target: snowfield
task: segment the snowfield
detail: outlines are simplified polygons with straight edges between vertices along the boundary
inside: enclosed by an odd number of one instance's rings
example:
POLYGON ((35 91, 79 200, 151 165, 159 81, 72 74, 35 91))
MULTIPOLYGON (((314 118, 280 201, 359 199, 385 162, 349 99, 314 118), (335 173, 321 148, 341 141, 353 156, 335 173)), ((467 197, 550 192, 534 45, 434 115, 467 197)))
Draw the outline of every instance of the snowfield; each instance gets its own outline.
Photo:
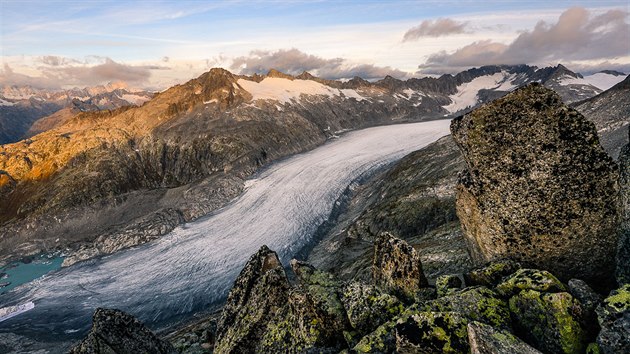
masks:
MULTIPOLYGON (((236 277, 250 256, 264 244, 277 251, 284 265, 305 246, 311 244, 316 230, 329 216, 336 201, 353 181, 448 134, 450 120, 376 127, 349 133, 309 152, 297 155, 272 165, 247 182, 245 192, 229 205, 211 215, 180 227, 155 242, 99 259, 76 264, 13 290, 0 298, 0 308, 33 302, 35 308, 2 322, 0 331, 27 335, 38 340, 55 340, 80 337, 88 330, 94 309, 98 307, 118 308, 134 315, 156 329, 222 302, 236 277)), ((269 85, 254 86, 257 97, 270 97, 275 86, 273 79, 269 85)), ((302 86, 302 93, 308 89, 319 90, 316 86, 302 86)))
POLYGON ((457 86, 457 93, 448 97, 451 99, 452 103, 443 107, 450 113, 454 113, 459 111, 476 105, 478 101, 478 94, 481 89, 487 89, 505 91, 510 91, 517 87, 511 83, 517 76, 502 72, 491 75, 487 75, 476 78, 469 82, 457 86))
POLYGON ((261 100, 276 100, 283 104, 287 103, 298 102, 302 95, 318 95, 330 97, 339 96, 343 95, 347 98, 354 98, 360 101, 367 98, 360 95, 356 90, 348 89, 339 90, 311 80, 304 80, 296 79, 292 80, 281 78, 271 78, 267 77, 259 83, 254 81, 239 79, 237 82, 242 88, 253 96, 252 101, 261 100))
POLYGON ((576 78, 569 76, 564 76, 560 82, 561 85, 570 85, 574 84, 581 85, 591 85, 603 91, 607 90, 618 83, 622 81, 626 78, 626 75, 619 75, 617 76, 609 74, 603 73, 597 73, 581 78, 576 78))

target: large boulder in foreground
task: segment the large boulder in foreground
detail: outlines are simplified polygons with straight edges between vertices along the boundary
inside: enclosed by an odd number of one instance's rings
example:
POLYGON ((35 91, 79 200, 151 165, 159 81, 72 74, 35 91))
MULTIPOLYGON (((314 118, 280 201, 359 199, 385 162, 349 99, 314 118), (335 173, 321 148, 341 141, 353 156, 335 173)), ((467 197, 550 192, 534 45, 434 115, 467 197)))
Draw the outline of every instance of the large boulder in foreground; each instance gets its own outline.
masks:
POLYGON ((125 353, 153 353, 157 354, 176 353, 175 349, 168 342, 161 340, 146 327, 134 317, 119 310, 98 308, 93 315, 93 325, 87 337, 81 342, 71 349, 70 354, 96 354, 125 353))
POLYGON ((457 187, 457 211, 473 259, 479 263, 507 258, 520 262, 524 265, 548 270, 562 279, 579 278, 604 287, 611 286, 614 272, 620 210, 618 191, 618 170, 614 162, 600 146, 594 125, 576 111, 564 105, 556 93, 538 84, 531 84, 459 118, 454 119, 451 124, 451 131, 464 156, 467 166, 457 187))

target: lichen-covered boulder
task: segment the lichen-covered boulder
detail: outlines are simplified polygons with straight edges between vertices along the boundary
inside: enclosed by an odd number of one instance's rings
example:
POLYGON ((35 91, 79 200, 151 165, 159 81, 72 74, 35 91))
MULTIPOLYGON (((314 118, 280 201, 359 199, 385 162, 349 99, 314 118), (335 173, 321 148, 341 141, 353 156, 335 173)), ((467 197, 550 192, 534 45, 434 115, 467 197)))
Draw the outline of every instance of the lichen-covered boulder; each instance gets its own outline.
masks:
POLYGON ((462 285, 461 279, 455 275, 442 275, 437 278, 435 283, 437 295, 438 297, 445 296, 456 290, 460 289, 462 285))
POLYGON ((543 352, 556 353, 583 353, 585 346, 585 333, 578 321, 582 311, 580 305, 570 294, 565 292, 555 293, 543 293, 533 290, 524 290, 509 299, 509 307, 515 321, 515 328, 519 337, 523 338, 543 352))
POLYGON ((389 233, 381 233, 375 242, 372 269, 372 278, 375 284, 385 290, 395 295, 403 301, 412 301, 419 289, 428 285, 427 280, 423 272, 420 255, 413 247, 403 240, 395 237, 389 233))
POLYGON ((465 285, 468 286, 480 285, 488 287, 493 287, 500 283, 504 277, 512 274, 521 268, 520 264, 511 260, 501 260, 499 261, 495 261, 467 272, 463 274, 465 285))
POLYGON ((356 332, 361 337, 373 331, 379 326, 401 314, 404 309, 403 305, 396 297, 383 292, 373 285, 368 285, 357 282, 353 282, 343 287, 341 294, 341 299, 352 327, 356 332))
POLYGON ((420 312, 398 321, 395 327, 396 343, 396 353, 468 353, 469 351, 467 328, 468 320, 463 316, 454 312, 420 312))
MULTIPOLYGON (((361 338, 359 342, 353 347, 353 351, 359 353, 392 353, 396 348, 396 339, 394 331, 397 322, 394 320, 385 323, 377 328, 375 331, 361 338)), ((400 317, 406 320, 410 315, 400 317)))
POLYGON ((342 329, 337 328, 335 324, 329 322, 330 316, 318 306, 311 295, 302 288, 295 288, 290 290, 286 306, 281 309, 265 328, 256 350, 260 353, 316 352, 320 353, 337 353, 345 344, 342 329))
POLYGON ((602 329, 597 337, 597 341, 602 353, 626 353, 630 352, 630 284, 625 284, 624 286, 611 292, 610 294, 596 310, 598 321, 602 329))
POLYGON ((472 354, 542 354, 542 353, 509 332, 505 330, 498 329, 486 324, 478 322, 470 322, 467 327, 468 333, 468 340, 472 354))
POLYGON ((474 261, 484 263, 499 259, 512 259, 526 266, 545 269, 564 280, 578 278, 603 287, 609 286, 613 280, 620 214, 620 204, 618 194, 618 170, 615 163, 600 146, 595 126, 575 110, 565 106, 557 94, 539 84, 530 84, 452 121, 451 132, 466 161, 467 169, 458 182, 456 209, 474 261))
POLYGON ((349 327, 349 325, 344 306, 340 298, 341 288, 341 284, 337 278, 330 273, 316 269, 308 263, 292 260, 291 265, 292 269, 297 276, 300 285, 306 292, 319 313, 322 315, 328 327, 339 332, 349 327))
POLYGON ((499 328, 507 329, 511 328, 511 321, 510 314, 507 302, 499 297, 497 293, 485 287, 473 287, 457 291, 449 295, 441 297, 437 299, 419 304, 416 307, 418 311, 449 312, 456 312, 471 320, 482 322, 493 326, 499 328))
POLYGON ((270 321, 278 316, 287 304, 290 285, 276 253, 263 245, 260 250, 250 258, 236 280, 229 294, 220 319, 217 326, 217 341, 215 347, 215 353, 232 353, 236 352, 245 353, 256 352, 263 336, 270 321))
POLYGON ((139 353, 157 353, 155 354, 177 353, 171 344, 160 339, 138 320, 134 317, 119 310, 98 308, 93 315, 93 324, 91 329, 86 338, 69 351, 72 354, 86 354, 139 353))
POLYGON ((566 292, 567 290, 566 286, 553 275, 547 271, 535 269, 520 269, 496 286, 496 290, 501 294, 508 297, 517 293, 522 290, 535 290, 541 292, 566 292))

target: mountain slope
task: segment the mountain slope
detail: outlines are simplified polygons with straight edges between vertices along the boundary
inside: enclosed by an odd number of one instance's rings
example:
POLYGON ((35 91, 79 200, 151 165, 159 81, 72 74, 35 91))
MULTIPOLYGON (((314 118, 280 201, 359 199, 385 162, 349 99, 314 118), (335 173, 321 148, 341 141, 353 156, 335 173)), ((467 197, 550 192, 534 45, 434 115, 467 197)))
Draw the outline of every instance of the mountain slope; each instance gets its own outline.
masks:
POLYGON ((627 143, 628 137, 626 126, 630 123, 630 75, 621 82, 615 85, 608 90, 594 97, 575 104, 574 108, 579 111, 596 125, 602 146, 616 159, 622 147, 627 143))

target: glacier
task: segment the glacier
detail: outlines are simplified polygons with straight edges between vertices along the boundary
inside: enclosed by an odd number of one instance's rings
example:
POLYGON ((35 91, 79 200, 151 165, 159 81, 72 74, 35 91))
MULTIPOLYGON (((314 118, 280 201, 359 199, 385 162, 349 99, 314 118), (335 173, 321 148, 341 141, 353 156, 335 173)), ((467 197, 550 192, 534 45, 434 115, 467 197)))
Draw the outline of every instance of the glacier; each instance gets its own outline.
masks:
POLYGON ((449 133, 449 119, 426 122, 375 127, 348 133, 315 149, 272 164, 247 181, 245 191, 235 200, 223 208, 198 220, 181 226, 157 241, 101 258, 78 263, 16 288, 0 297, 0 308, 32 302, 35 308, 0 322, 0 332, 20 334, 48 342, 80 337, 89 329, 92 314, 97 307, 116 308, 132 314, 154 329, 164 328, 179 321, 191 318, 195 312, 217 308, 225 298, 233 282, 248 258, 264 244, 277 251, 284 265, 301 250, 312 243, 318 227, 327 220, 336 202, 350 184, 449 133))

